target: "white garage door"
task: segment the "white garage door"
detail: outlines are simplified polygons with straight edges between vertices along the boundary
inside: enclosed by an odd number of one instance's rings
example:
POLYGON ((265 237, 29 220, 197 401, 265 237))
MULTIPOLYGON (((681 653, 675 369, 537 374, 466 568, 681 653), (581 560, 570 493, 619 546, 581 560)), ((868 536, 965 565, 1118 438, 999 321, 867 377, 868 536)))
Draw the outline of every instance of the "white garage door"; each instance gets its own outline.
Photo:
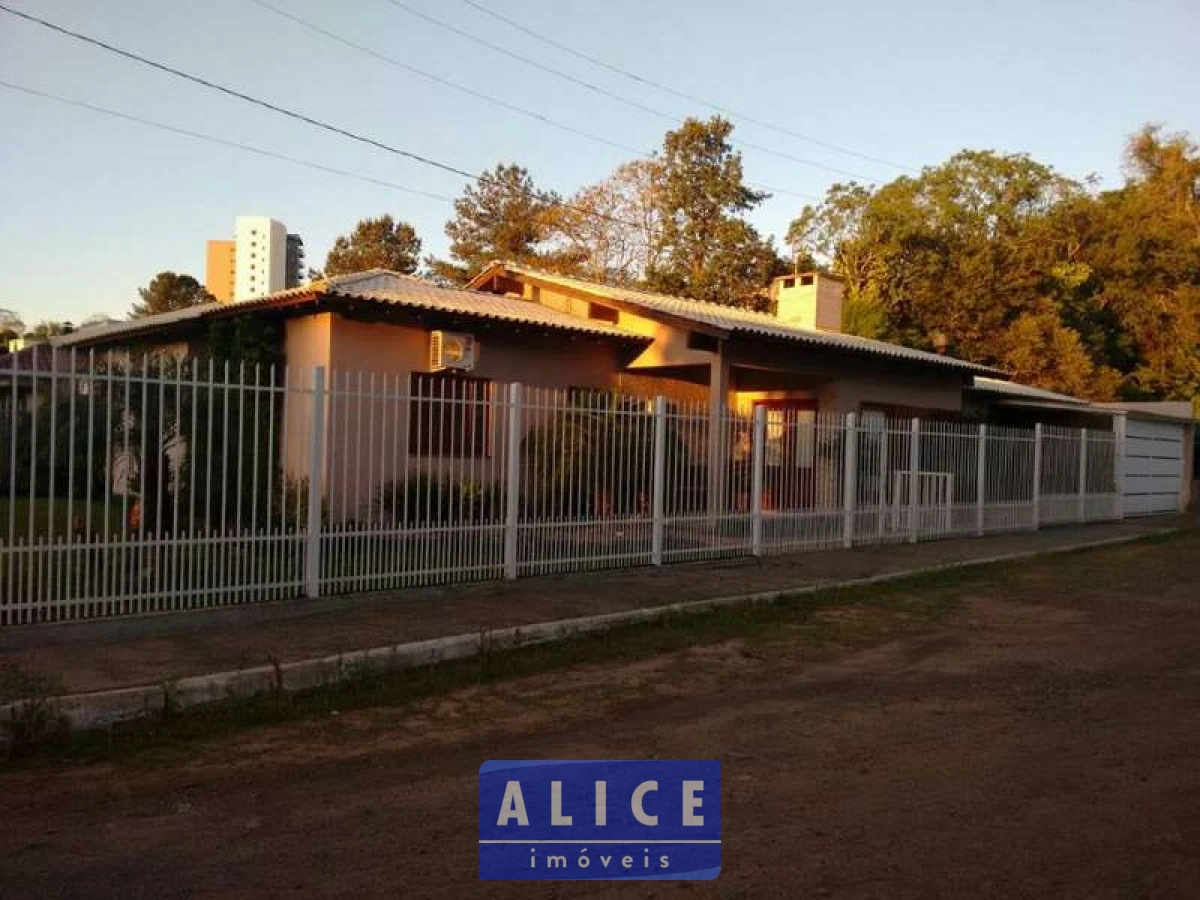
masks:
POLYGON ((1178 424, 1129 416, 1127 420, 1124 489, 1125 515, 1130 516, 1177 512, 1182 485, 1184 427, 1178 424))

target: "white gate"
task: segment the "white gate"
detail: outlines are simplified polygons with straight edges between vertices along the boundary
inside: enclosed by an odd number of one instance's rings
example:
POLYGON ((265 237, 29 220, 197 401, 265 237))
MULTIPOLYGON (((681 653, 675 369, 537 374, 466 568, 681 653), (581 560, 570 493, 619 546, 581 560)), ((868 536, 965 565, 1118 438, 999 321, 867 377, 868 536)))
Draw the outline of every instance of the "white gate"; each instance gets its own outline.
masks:
POLYGON ((1186 427, 1180 423, 1137 417, 1129 415, 1126 424, 1126 446, 1123 489, 1125 514, 1132 516, 1179 512, 1183 493, 1184 444, 1186 427))

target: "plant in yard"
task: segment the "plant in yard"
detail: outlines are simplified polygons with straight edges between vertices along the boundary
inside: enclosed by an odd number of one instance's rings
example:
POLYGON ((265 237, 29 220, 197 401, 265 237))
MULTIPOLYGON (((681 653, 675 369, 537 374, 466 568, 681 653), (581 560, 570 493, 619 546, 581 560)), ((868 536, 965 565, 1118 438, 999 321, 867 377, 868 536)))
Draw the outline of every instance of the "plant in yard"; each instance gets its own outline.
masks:
POLYGON ((423 473, 399 480, 388 481, 381 486, 371 505, 372 521, 393 522, 406 526, 421 524, 475 523, 495 521, 502 509, 502 489, 500 485, 466 480, 438 479, 423 473))
MULTIPOLYGON (((652 416, 644 410, 644 401, 605 391, 579 392, 573 394, 572 405, 555 413, 550 420, 530 428, 521 445, 524 469, 529 475, 522 500, 527 510, 537 515, 555 517, 648 514, 651 501, 654 428, 652 416)), ((685 455, 684 443, 672 428, 668 430, 666 446, 666 468, 674 468, 685 455)))

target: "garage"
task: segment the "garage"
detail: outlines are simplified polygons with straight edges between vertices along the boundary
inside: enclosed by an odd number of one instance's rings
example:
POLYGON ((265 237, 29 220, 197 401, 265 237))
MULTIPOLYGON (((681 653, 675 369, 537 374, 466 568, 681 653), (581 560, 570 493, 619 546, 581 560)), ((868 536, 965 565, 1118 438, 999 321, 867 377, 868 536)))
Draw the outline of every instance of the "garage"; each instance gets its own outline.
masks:
POLYGON ((1181 511, 1186 489, 1185 478, 1185 461, 1189 455, 1186 438, 1190 440, 1188 424, 1161 418, 1144 417, 1129 413, 1126 423, 1126 444, 1124 478, 1124 507, 1126 516, 1151 515, 1181 511))

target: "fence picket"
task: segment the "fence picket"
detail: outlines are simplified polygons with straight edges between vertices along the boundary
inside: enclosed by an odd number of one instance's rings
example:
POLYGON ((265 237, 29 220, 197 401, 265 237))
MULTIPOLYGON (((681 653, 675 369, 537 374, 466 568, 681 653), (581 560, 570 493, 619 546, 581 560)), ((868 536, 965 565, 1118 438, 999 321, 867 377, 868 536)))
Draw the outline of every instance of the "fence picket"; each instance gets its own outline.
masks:
POLYGON ((53 355, 49 371, 4 366, 0 394, 0 483, 0 589, 0 626, 197 608, 330 593, 637 565, 978 534, 1120 517, 1121 418, 1112 433, 1039 426, 1035 429, 789 410, 775 407, 717 409, 705 401, 625 396, 601 390, 531 388, 440 376, 312 371, 311 381, 274 367, 115 355, 53 355))

